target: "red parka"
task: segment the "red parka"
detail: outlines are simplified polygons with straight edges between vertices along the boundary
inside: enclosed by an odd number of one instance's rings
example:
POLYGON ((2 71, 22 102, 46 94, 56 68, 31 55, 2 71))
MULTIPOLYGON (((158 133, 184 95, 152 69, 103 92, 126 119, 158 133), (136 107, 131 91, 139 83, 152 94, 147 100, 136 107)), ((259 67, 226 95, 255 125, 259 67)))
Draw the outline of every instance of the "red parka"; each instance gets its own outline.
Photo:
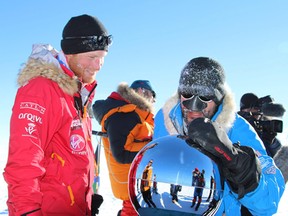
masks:
MULTIPOLYGON (((91 215, 90 211, 93 179, 95 169, 93 148, 91 142, 91 134, 92 130, 90 117, 80 109, 76 109, 74 98, 81 97, 78 93, 78 84, 67 68, 61 67, 53 52, 49 51, 46 46, 34 49, 27 63, 19 75, 18 82, 20 86, 18 90, 12 112, 10 127, 9 154, 4 176, 8 186, 8 199, 7 203, 10 216, 18 215, 39 209, 30 215, 78 215, 91 215)), ((85 89, 92 89, 96 82, 89 86, 85 89)))

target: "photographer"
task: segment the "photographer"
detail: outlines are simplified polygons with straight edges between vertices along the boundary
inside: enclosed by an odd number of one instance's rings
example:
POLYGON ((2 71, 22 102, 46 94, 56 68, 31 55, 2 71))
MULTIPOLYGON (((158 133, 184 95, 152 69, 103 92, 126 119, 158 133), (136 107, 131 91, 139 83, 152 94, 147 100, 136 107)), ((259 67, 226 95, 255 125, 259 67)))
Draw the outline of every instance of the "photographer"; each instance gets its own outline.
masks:
POLYGON ((241 97, 240 104, 240 111, 237 113, 248 121, 254 128, 263 142, 265 146, 268 155, 274 157, 276 153, 280 150, 281 146, 281 142, 276 138, 277 134, 282 132, 283 122, 279 119, 284 115, 285 110, 281 104, 276 104, 271 96, 269 95, 259 98, 253 93, 246 93, 241 97))

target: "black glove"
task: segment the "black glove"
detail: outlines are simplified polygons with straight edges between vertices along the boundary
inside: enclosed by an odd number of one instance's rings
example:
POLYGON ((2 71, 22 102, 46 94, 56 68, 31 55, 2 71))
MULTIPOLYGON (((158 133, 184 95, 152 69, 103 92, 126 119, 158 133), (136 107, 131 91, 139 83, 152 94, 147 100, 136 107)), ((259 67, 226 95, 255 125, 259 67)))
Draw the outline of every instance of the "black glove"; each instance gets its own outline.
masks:
POLYGON ((278 133, 263 130, 263 131, 260 136, 260 138, 261 138, 263 142, 265 142, 269 144, 273 144, 275 138, 277 134, 278 133))
POLYGON ((186 141, 189 145, 195 147, 216 162, 220 170, 220 171, 227 180, 233 192, 238 193, 238 199, 241 199, 245 194, 254 190, 257 188, 261 173, 261 169, 259 160, 256 155, 253 149, 249 147, 245 146, 233 145, 225 132, 220 126, 206 118, 197 118, 190 123, 188 130, 188 137, 189 137, 186 141))
POLYGON ((41 210, 41 208, 39 208, 25 213, 23 214, 20 215, 22 216, 30 216, 31 214, 31 216, 35 215, 39 215, 39 212, 37 212, 41 210))
POLYGON ((102 196, 99 194, 94 194, 92 195, 91 210, 91 216, 94 216, 99 213, 99 208, 103 202, 104 201, 102 196))

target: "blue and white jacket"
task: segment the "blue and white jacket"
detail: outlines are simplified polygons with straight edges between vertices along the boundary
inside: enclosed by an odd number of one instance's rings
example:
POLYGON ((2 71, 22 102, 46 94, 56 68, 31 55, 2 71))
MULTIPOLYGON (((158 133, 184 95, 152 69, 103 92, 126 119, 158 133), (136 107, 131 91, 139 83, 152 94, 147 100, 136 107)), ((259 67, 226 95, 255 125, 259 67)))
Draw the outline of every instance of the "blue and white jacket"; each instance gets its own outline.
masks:
MULTIPOLYGON (((226 181, 224 179, 224 188, 221 205, 216 215, 236 216, 241 215, 240 209, 242 204, 248 209, 252 215, 268 215, 270 216, 277 212, 278 204, 285 188, 284 179, 281 172, 275 164, 273 159, 267 155, 264 145, 253 128, 247 121, 236 113, 236 107, 233 96, 227 86, 227 91, 222 103, 213 117, 212 120, 224 127, 232 143, 240 142, 240 145, 252 147, 256 152, 260 160, 262 168, 262 172, 258 187, 252 192, 246 194, 242 199, 238 200, 238 194, 233 193, 230 189, 226 181)), ((154 139, 168 135, 179 134, 183 135, 183 118, 179 98, 177 94, 176 94, 170 98, 158 112, 155 117, 155 122, 154 139)))

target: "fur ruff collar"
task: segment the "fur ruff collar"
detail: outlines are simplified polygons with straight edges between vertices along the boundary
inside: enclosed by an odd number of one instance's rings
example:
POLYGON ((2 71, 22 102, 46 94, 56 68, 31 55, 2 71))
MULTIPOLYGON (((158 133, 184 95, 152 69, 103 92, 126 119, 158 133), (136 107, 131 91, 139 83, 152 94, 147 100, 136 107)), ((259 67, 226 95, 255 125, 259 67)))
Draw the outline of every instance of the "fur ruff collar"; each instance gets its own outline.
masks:
POLYGON ((72 95, 78 91, 77 78, 76 76, 72 78, 63 72, 60 65, 58 61, 55 57, 56 52, 53 48, 53 50, 47 46, 43 45, 38 45, 33 49, 32 53, 27 62, 22 69, 18 75, 17 83, 20 87, 26 84, 31 80, 37 77, 41 76, 51 80, 57 83, 62 90, 67 94, 72 95))
POLYGON ((138 94, 135 90, 130 88, 127 83, 123 82, 118 85, 117 92, 122 98, 131 103, 136 105, 137 107, 141 109, 149 112, 154 113, 153 104, 150 102, 144 97, 138 94))

